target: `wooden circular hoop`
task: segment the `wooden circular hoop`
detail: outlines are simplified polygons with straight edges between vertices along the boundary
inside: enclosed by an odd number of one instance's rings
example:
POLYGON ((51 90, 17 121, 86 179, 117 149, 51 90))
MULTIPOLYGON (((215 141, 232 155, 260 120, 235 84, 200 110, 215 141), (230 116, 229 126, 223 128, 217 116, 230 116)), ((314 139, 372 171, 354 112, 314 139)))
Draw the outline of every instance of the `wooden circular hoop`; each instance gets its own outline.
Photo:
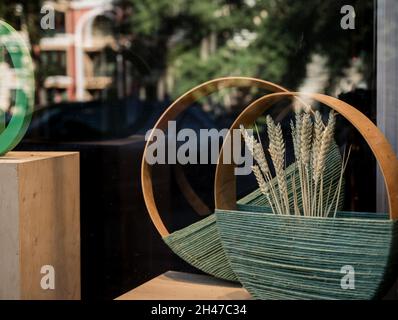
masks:
POLYGON ((390 218, 395 221, 398 217, 398 160, 393 149, 381 131, 362 113, 352 106, 338 99, 322 94, 308 94, 288 92, 284 92, 266 95, 260 98, 248 106, 238 117, 232 125, 221 149, 216 171, 215 182, 215 203, 217 209, 221 209, 232 210, 236 208, 236 179, 234 173, 235 165, 223 164, 223 158, 224 146, 231 143, 232 136, 231 133, 233 129, 238 129, 240 125, 247 126, 251 124, 268 109, 275 103, 285 98, 292 98, 301 96, 308 97, 326 105, 340 114, 352 124, 360 133, 367 142, 376 158, 384 178, 388 195, 389 209, 390 218))
POLYGON ((153 134, 155 129, 165 130, 169 121, 176 119, 178 115, 186 109, 194 102, 203 97, 220 90, 226 88, 236 87, 241 88, 254 87, 263 89, 274 92, 287 92, 288 90, 280 86, 270 82, 255 78, 241 77, 226 77, 212 80, 204 83, 192 89, 184 94, 169 106, 156 123, 150 135, 147 140, 144 151, 141 169, 141 178, 143 194, 147 209, 152 221, 162 238, 170 234, 165 226, 161 218, 155 202, 153 191, 152 178, 152 167, 145 161, 148 147, 153 139, 153 134))

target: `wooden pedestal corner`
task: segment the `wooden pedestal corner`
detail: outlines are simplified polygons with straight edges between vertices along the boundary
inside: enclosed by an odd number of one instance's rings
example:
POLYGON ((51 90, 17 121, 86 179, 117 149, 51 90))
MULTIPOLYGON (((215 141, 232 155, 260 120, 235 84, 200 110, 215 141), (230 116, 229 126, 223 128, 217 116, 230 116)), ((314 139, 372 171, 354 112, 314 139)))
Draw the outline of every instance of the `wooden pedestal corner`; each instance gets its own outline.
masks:
POLYGON ((0 158, 0 299, 80 299, 80 223, 79 154, 75 152, 10 152, 5 156, 0 158))

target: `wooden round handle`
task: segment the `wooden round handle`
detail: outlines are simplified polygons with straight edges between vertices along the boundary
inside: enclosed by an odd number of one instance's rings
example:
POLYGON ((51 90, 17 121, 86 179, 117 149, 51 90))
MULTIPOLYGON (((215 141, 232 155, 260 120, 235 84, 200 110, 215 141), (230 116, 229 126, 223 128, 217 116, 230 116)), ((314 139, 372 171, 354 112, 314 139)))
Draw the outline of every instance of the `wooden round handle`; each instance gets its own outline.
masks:
POLYGON ((231 133, 233 129, 237 129, 242 125, 246 127, 251 124, 268 109, 275 103, 285 98, 290 98, 302 96, 308 97, 326 105, 340 114, 346 119, 359 131, 370 147, 379 165, 384 178, 388 194, 389 210, 390 218, 394 220, 398 219, 398 160, 393 149, 381 131, 362 113, 352 106, 338 99, 322 94, 310 94, 287 92, 289 93, 277 93, 266 95, 249 105, 238 117, 232 125, 221 149, 216 171, 215 182, 215 203, 217 209, 221 209, 232 210, 236 208, 236 179, 234 173, 235 164, 223 164, 223 160, 224 146, 231 143, 232 136, 231 133))
MULTIPOLYGON (((204 83, 194 88, 187 92, 170 105, 158 120, 153 129, 158 129, 165 130, 167 127, 168 121, 175 120, 179 114, 200 98, 211 94, 212 93, 225 88, 238 87, 240 88, 255 87, 274 92, 287 92, 288 90, 278 85, 260 79, 243 77, 226 77, 212 80, 204 83)), ((151 166, 145 161, 148 147, 153 139, 153 131, 148 138, 144 151, 141 169, 142 190, 148 212, 155 226, 162 237, 170 235, 161 218, 155 202, 153 191, 151 166)))

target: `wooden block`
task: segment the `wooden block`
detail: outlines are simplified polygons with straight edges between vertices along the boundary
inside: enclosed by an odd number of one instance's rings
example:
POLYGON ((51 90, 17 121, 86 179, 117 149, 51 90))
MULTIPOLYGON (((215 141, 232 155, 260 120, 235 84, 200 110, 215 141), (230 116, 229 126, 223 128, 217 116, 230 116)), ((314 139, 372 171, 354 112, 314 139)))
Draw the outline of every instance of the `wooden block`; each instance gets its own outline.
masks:
POLYGON ((75 152, 9 152, 5 157, 0 157, 0 299, 80 299, 80 206, 79 183, 79 154, 75 152), (42 282, 43 277, 48 275, 47 271, 41 268, 47 265, 52 266, 54 270, 54 289, 43 289, 42 282))
POLYGON ((167 272, 132 290, 117 298, 116 300, 247 300, 251 299, 250 294, 238 284, 225 281, 206 275, 200 275, 171 271, 167 272))

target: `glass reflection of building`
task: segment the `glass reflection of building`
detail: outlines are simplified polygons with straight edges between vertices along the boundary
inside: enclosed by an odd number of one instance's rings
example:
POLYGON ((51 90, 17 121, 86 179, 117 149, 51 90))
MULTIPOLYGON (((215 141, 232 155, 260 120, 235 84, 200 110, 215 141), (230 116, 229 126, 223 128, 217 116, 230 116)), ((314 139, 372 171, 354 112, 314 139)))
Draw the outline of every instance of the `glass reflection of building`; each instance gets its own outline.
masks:
POLYGON ((90 0, 70 1, 44 1, 44 7, 54 11, 55 23, 55 28, 46 30, 39 43, 41 66, 45 72, 40 93, 40 104, 57 103, 64 101, 88 101, 96 99, 105 98, 108 91, 113 87, 119 98, 125 95, 126 82, 130 81, 124 71, 122 54, 118 53, 119 47, 117 38, 113 29, 117 15, 117 9, 114 5, 112 0, 102 0, 94 1, 90 0))

